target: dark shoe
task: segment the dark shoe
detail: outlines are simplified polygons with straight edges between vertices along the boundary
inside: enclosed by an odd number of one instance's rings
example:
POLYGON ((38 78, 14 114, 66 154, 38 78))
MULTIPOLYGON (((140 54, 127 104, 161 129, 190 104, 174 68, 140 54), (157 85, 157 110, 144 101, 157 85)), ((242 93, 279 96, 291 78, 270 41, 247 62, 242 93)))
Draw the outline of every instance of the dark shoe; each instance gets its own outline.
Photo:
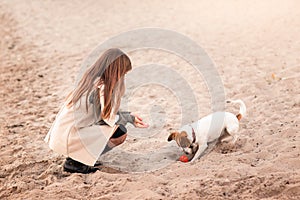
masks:
POLYGON ((74 160, 70 158, 66 158, 66 160, 63 166, 63 170, 67 172, 74 173, 80 173, 84 174, 93 173, 100 169, 96 168, 95 168, 91 166, 86 165, 80 162, 74 160))
POLYGON ((101 161, 96 161, 96 164, 95 162, 94 167, 102 166, 103 165, 101 161))

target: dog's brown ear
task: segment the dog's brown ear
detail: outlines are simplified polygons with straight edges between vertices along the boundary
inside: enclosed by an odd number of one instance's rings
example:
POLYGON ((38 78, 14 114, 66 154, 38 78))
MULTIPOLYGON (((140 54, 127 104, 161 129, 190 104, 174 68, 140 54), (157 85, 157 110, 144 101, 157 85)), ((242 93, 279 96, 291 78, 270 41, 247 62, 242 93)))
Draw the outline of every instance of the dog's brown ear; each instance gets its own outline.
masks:
POLYGON ((178 135, 178 132, 173 132, 169 135, 168 140, 169 142, 175 139, 176 135, 178 135))
POLYGON ((190 142, 188 138, 187 137, 187 133, 184 131, 183 130, 180 134, 179 141, 179 146, 184 147, 182 148, 189 147, 190 146, 190 142))

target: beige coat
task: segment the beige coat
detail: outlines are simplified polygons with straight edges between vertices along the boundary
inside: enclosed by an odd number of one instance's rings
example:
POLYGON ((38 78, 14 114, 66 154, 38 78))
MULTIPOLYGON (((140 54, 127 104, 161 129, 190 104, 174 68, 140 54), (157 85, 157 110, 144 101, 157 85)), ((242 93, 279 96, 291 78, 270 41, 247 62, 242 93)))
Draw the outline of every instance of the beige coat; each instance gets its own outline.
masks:
MULTIPOLYGON (((99 121, 95 115, 93 104, 88 103, 88 113, 86 112, 85 101, 85 96, 82 96, 80 105, 78 101, 78 103, 71 107, 67 109, 66 102, 62 107, 57 116, 45 139, 46 143, 48 143, 50 148, 58 153, 72 158, 87 165, 93 166, 103 151, 109 139, 113 134, 117 127, 115 124, 115 115, 111 116, 110 119, 102 119, 109 125, 96 125, 95 122, 99 121)), ((104 100, 103 93, 104 95, 103 86, 100 89, 100 102, 102 109, 104 106, 104 100)))

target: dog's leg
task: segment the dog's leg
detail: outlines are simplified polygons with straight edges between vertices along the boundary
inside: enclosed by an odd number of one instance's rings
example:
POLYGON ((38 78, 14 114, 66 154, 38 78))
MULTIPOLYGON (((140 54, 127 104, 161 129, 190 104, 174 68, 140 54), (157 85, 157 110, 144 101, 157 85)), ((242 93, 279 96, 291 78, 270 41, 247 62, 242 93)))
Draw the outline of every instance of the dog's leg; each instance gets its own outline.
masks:
POLYGON ((234 143, 236 142, 238 138, 238 134, 235 134, 233 137, 232 144, 236 144, 234 143))
POLYGON ((205 150, 207 147, 208 146, 207 143, 204 143, 200 146, 199 147, 196 153, 195 154, 195 155, 191 161, 192 162, 196 161, 201 155, 205 150))
POLYGON ((224 142, 229 142, 233 140, 235 138, 231 135, 229 135, 221 139, 222 144, 224 142))
POLYGON ((236 140, 237 142, 238 136, 238 132, 239 126, 237 125, 230 125, 232 126, 228 126, 226 129, 226 132, 231 136, 226 137, 221 140, 221 142, 232 142, 230 143, 235 144, 236 140))

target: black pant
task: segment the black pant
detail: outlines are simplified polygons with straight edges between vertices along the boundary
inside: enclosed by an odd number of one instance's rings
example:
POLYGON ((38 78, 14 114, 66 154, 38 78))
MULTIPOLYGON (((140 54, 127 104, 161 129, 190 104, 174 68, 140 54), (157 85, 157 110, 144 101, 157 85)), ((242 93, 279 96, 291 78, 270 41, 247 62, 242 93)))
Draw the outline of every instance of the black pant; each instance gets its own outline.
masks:
POLYGON ((110 137, 112 138, 116 138, 120 137, 128 132, 127 131, 127 130, 125 126, 123 125, 119 125, 119 126, 112 136, 110 137))

